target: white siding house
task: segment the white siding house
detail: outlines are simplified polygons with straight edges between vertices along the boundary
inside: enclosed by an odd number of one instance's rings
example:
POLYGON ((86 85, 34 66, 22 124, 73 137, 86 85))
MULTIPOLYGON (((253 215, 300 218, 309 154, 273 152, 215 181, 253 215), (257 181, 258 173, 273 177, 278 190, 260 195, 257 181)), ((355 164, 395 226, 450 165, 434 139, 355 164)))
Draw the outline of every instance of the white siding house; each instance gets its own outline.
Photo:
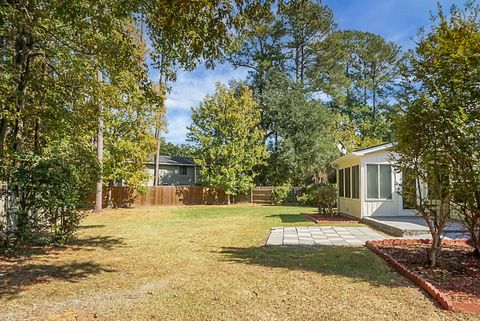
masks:
POLYGON ((393 153, 388 150, 392 147, 391 143, 354 151, 343 156, 333 162, 332 165, 336 168, 337 172, 338 200, 337 198, 338 209, 340 213, 346 214, 360 219, 371 216, 413 216, 417 214, 404 202, 399 192, 402 184, 402 173, 395 171, 392 161, 393 153))

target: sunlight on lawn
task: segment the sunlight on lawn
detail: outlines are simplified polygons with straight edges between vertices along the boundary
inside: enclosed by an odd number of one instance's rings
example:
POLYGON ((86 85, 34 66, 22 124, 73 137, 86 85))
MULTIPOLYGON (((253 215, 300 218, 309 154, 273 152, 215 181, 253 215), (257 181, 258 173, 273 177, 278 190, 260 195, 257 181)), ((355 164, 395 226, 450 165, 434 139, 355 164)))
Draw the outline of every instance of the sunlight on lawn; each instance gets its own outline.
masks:
MULTIPOLYGON (((388 268, 383 262, 363 248, 279 247, 263 247, 271 226, 305 226, 314 224, 298 213, 314 209, 301 207, 288 207, 236 205, 231 206, 203 206, 108 210, 101 214, 91 214, 85 219, 76 239, 66 248, 36 249, 30 256, 2 261, 0 268, 1 302, 0 320, 21 320, 27 318, 57 320, 73 319, 86 320, 97 318, 101 320, 236 320, 240 319, 255 320, 368 320, 390 319, 419 320, 447 319, 452 315, 442 311, 420 291, 388 268)), ((468 319, 473 316, 455 314, 455 317, 468 319)))

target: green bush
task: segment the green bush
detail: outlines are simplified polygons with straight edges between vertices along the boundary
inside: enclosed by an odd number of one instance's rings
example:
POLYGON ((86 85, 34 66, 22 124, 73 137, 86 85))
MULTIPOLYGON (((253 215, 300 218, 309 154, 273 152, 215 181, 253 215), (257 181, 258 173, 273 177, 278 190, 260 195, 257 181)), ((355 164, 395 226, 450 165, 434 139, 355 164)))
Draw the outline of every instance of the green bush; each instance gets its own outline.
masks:
POLYGON ((276 205, 284 204, 291 190, 291 185, 289 184, 283 184, 283 185, 276 187, 272 190, 272 195, 273 203, 276 205))
POLYGON ((337 211, 336 210, 336 203, 337 195, 336 188, 335 184, 327 183, 320 184, 313 184, 306 187, 304 193, 296 199, 302 204, 305 205, 315 206, 318 207, 319 213, 329 215, 335 215, 337 211))
POLYGON ((326 183, 325 184, 321 184, 317 186, 316 190, 317 200, 317 205, 319 213, 328 215, 332 216, 337 214, 336 204, 337 198, 337 193, 335 184, 326 183))
POLYGON ((8 245, 20 245, 39 240, 43 243, 63 243, 71 237, 79 224, 82 214, 78 208, 95 183, 98 170, 94 155, 83 154, 79 149, 72 153, 60 145, 53 148, 45 150, 40 154, 26 153, 16 158, 16 166, 2 166, 0 181, 7 182, 7 187, 4 191, 9 201, 6 215, 10 225, 3 227, 4 243, 8 245))

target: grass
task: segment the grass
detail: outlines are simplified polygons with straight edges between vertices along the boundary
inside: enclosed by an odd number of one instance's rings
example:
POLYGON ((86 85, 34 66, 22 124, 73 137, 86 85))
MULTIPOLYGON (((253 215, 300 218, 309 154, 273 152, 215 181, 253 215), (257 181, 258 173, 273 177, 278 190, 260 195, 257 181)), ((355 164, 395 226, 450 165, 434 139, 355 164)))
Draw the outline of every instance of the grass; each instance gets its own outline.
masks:
POLYGON ((311 208, 287 207, 237 205, 233 206, 208 206, 107 210, 101 214, 92 214, 85 219, 76 239, 67 248, 37 249, 28 256, 0 261, 0 320, 93 320, 321 320, 474 320, 478 316, 441 311, 425 294, 394 272, 381 260, 363 248, 277 247, 263 247, 270 228, 277 226, 305 226, 314 224, 298 214, 311 208))

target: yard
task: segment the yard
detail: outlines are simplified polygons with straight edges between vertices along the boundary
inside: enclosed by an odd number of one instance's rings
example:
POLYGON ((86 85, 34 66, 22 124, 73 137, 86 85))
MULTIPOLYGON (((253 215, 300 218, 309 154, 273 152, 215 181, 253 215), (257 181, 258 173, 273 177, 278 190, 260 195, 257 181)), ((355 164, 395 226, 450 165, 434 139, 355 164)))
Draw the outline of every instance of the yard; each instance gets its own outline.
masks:
POLYGON ((364 248, 340 247, 263 247, 270 227, 281 226, 306 226, 314 224, 298 214, 311 208, 237 205, 231 207, 221 206, 203 206, 108 210, 101 214, 91 214, 84 221, 75 241, 65 248, 37 249, 28 257, 0 261, 0 320, 32 319, 61 320, 151 320, 370 320, 480 320, 478 315, 462 314, 443 311, 419 289, 393 271, 379 258, 364 248))

